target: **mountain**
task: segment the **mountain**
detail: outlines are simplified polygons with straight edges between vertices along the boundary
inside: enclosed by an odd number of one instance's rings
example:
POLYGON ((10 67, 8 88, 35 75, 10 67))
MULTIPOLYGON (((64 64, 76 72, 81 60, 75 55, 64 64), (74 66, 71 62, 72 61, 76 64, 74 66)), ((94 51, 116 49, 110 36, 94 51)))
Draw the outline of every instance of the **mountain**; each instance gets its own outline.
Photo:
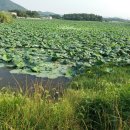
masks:
POLYGON ((10 0, 0 0, 0 10, 28 10, 23 7, 15 3, 10 0))
POLYGON ((113 21, 118 22, 129 22, 130 20, 126 19, 124 19, 116 17, 110 17, 108 18, 104 18, 104 21, 112 21, 115 22, 113 21))
POLYGON ((50 12, 44 12, 38 11, 38 12, 41 17, 45 17, 53 15, 58 15, 56 13, 50 12))

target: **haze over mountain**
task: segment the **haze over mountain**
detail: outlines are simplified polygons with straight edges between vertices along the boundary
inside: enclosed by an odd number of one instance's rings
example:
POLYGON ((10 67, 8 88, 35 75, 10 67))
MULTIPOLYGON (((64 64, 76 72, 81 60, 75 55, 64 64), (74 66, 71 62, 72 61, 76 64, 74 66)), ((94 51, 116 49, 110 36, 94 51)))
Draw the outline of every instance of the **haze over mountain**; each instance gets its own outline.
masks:
POLYGON ((105 0, 76 0, 78 1, 73 0, 69 1, 63 0, 64 1, 59 0, 55 0, 55 2, 54 2, 50 0, 46 1, 42 0, 37 0, 37 2, 32 0, 26 1, 28 0, 0 0, 0 10, 28 10, 39 11, 40 16, 47 16, 57 14, 75 13, 86 13, 91 14, 89 13, 98 14, 105 17, 116 17, 126 19, 130 19, 129 11, 130 9, 128 5, 130 4, 130 1, 128 0, 120 0, 122 1, 114 0, 116 1, 111 0, 107 1, 109 0, 103 1, 105 0), (47 10, 46 12, 44 11, 47 10), (57 12, 55 13, 52 12, 57 12))
MULTIPOLYGON (((10 0, 0 0, 0 10, 4 11, 2 10, 6 11, 7 10, 23 10, 21 11, 27 10, 27 9, 20 5, 15 3, 16 2, 14 2, 10 0)), ((39 12, 40 16, 44 16, 55 15, 55 13, 51 12, 45 12, 39 11, 38 14, 39 12)))
POLYGON ((36 0, 38 1, 32 0, 11 0, 21 5, 30 10, 42 11, 43 12, 48 11, 53 12, 59 14, 77 13, 86 13, 90 14, 91 13, 99 15, 106 17, 117 17, 121 18, 130 19, 130 9, 129 4, 130 6, 130 0, 36 0))
POLYGON ((20 10, 27 10, 25 8, 15 3, 10 0, 0 0, 0 10, 13 10, 15 9, 20 10))
POLYGON ((47 12, 38 11, 39 15, 45 17, 46 16, 57 15, 56 13, 45 11, 47 12))

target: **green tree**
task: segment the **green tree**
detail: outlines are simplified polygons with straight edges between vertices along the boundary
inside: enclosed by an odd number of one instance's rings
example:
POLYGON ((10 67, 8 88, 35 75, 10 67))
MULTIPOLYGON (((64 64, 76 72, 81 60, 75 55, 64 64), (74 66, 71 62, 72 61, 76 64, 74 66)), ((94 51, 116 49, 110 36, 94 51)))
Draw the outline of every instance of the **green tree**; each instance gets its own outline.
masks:
POLYGON ((77 14, 73 13, 75 14, 65 14, 63 15, 63 19, 68 20, 72 20, 85 21, 102 21, 103 20, 102 16, 97 15, 93 14, 87 14, 83 13, 81 14, 77 14))

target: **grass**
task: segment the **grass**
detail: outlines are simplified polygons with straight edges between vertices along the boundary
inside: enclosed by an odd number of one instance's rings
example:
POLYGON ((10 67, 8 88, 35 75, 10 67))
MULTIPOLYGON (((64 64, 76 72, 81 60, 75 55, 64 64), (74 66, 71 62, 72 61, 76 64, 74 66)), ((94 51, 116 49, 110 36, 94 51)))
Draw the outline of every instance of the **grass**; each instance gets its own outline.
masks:
POLYGON ((13 18, 11 14, 7 12, 0 12, 0 23, 12 23, 13 22, 13 18))
POLYGON ((55 91, 51 92, 44 90, 42 86, 36 86, 33 94, 20 92, 14 92, 4 89, 0 91, 0 129, 3 130, 129 130, 130 128, 130 67, 119 67, 101 66, 100 68, 98 67, 88 70, 82 75, 75 77, 67 89, 64 90, 63 94, 58 95, 60 94, 55 91))

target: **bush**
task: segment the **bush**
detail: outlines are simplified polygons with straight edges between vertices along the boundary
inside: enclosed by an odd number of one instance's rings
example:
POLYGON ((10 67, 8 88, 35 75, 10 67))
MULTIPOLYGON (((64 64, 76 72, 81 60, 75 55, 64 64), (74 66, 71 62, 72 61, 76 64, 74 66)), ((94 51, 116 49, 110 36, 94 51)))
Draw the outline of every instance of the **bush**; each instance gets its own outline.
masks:
POLYGON ((10 23, 14 20, 13 19, 12 15, 6 12, 0 12, 0 23, 10 23))
MULTIPOLYGON (((76 111, 75 113, 81 129, 92 130, 129 130, 130 128, 130 89, 128 85, 121 86, 123 87, 121 88, 117 88, 116 86, 110 89, 111 88, 105 88, 107 89, 101 92, 99 91, 92 92, 91 91, 91 96, 87 94, 78 104, 76 107, 76 111)), ((87 93, 88 89, 86 92, 87 93)))
POLYGON ((79 105, 77 112, 76 112, 78 116, 77 116, 80 122, 80 126, 84 127, 83 128, 83 129, 96 130, 105 130, 109 129, 110 130, 114 130, 118 129, 119 121, 117 113, 114 107, 114 103, 112 102, 107 102, 101 98, 96 98, 94 99, 86 99, 82 100, 82 101, 79 105))

